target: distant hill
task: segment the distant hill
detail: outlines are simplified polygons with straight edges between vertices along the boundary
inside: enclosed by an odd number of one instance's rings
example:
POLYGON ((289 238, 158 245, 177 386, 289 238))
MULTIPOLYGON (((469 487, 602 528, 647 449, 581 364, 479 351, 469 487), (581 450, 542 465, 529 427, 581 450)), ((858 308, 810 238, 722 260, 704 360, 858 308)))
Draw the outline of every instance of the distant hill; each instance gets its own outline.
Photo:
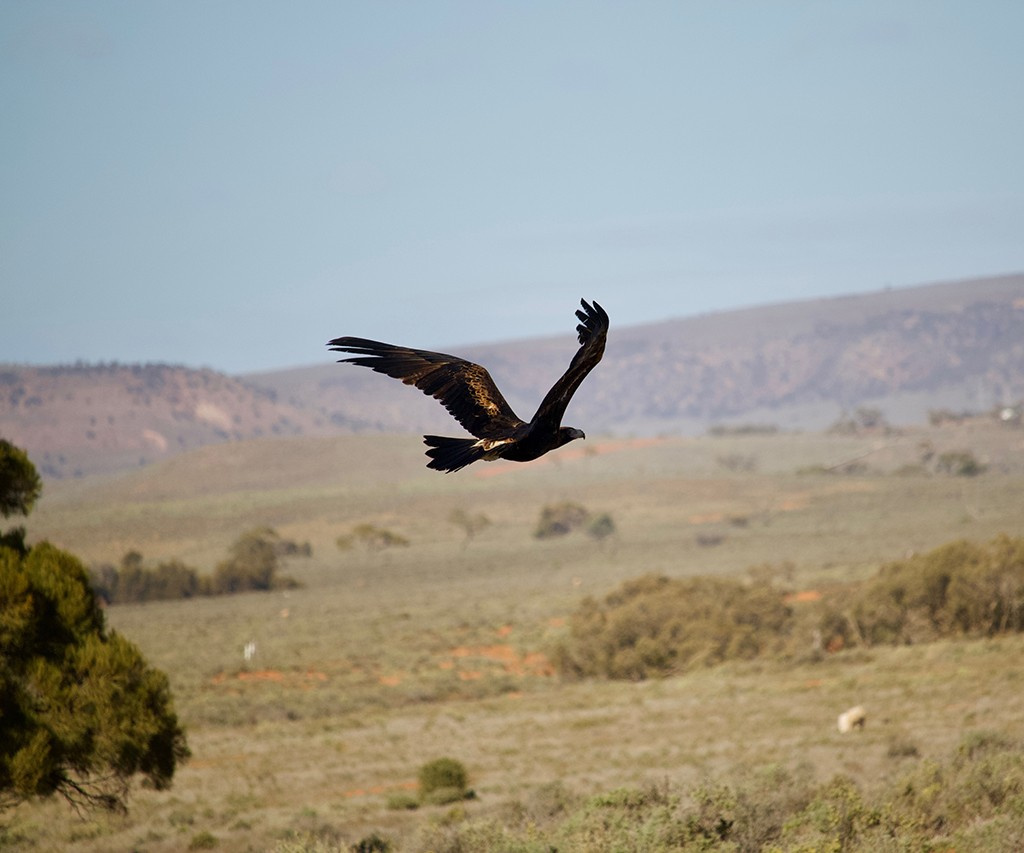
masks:
MULTIPOLYGON (((782 428, 821 429, 857 407, 878 408, 893 423, 921 422, 935 409, 982 411, 1024 399, 1024 274, 881 291, 872 294, 780 304, 629 327, 612 326, 606 358, 578 392, 568 412, 568 421, 592 434, 695 434, 714 424, 771 424, 782 428)), ((0 366, 0 434, 25 448, 46 477, 69 477, 124 470, 210 443, 261 437, 370 432, 459 431, 441 407, 418 392, 365 370, 337 365, 326 351, 323 365, 240 377, 169 365, 0 366)), ((563 371, 576 347, 569 320, 564 336, 457 348, 459 354, 485 364, 519 415, 529 418, 544 393, 563 371)), ((430 340, 399 342, 430 348, 430 340)))
POLYGON ((209 370, 197 370, 179 366, 106 364, 47 367, 0 366, 0 435, 25 448, 44 477, 59 478, 111 472, 144 465, 186 450, 218 442, 270 436, 317 434, 321 420, 316 413, 275 402, 273 391, 209 370))
MULTIPOLYGON (((930 409, 983 410, 1024 397, 1024 274, 881 291, 871 294, 779 304, 629 327, 616 327, 614 315, 605 359, 577 392, 568 412, 569 422, 593 433, 646 434, 703 432, 710 424, 765 422, 785 428, 822 428, 832 423, 845 411, 861 406, 879 407, 892 422, 922 422, 930 409)), ((327 363, 316 367, 247 376, 254 385, 274 390, 282 401, 319 412, 339 429, 397 431, 452 430, 451 420, 438 404, 401 384, 362 369, 327 363)), ((486 366, 519 415, 529 419, 544 393, 563 371, 577 345, 569 324, 565 336, 459 348, 458 353, 486 366)), ((399 342, 430 348, 430 340, 399 342)))

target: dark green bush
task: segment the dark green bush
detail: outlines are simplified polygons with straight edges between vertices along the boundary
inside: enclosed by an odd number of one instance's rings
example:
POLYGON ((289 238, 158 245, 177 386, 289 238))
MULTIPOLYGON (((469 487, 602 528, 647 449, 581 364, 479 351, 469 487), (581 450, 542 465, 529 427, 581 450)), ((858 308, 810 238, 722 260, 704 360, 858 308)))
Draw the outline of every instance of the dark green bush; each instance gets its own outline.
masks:
POLYGON ((418 774, 419 794, 422 801, 434 804, 448 803, 467 798, 468 774, 464 765, 457 760, 445 756, 428 762, 421 767, 418 774))

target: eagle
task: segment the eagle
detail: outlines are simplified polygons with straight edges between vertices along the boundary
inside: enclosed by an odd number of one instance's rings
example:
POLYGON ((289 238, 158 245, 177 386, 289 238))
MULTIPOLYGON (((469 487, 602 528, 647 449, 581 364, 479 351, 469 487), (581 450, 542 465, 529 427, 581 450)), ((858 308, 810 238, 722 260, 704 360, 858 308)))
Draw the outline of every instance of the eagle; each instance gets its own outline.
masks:
POLYGON ((532 420, 525 422, 515 414, 484 367, 453 355, 403 347, 362 338, 345 336, 330 340, 327 345, 331 350, 355 355, 338 361, 366 367, 402 381, 439 400, 448 411, 474 438, 460 438, 426 435, 428 468, 445 472, 457 471, 477 461, 503 459, 520 462, 530 461, 585 435, 581 429, 560 425, 570 399, 584 379, 603 357, 609 323, 608 315, 598 303, 581 300, 582 309, 575 312, 580 322, 577 329, 580 346, 567 369, 545 396, 532 420))

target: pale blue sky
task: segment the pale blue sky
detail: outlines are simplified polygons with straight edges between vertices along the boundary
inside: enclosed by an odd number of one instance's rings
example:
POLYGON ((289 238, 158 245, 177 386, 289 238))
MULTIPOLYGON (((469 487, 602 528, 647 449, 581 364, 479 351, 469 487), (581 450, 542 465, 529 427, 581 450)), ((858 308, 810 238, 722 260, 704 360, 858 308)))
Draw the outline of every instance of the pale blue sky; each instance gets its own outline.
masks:
POLYGON ((433 348, 572 331, 578 298, 597 298, 619 326, 749 305, 1024 270, 1024 4, 1020 0, 595 2, 227 2, 63 2, 0 0, 0 361, 44 364, 82 360, 165 361, 242 372, 330 361, 326 339, 349 333, 433 348))

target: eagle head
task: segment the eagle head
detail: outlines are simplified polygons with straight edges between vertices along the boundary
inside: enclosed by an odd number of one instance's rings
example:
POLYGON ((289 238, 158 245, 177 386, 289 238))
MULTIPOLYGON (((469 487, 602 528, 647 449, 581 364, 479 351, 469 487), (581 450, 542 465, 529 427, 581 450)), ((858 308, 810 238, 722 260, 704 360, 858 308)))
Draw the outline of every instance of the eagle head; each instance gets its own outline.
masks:
POLYGON ((563 426, 559 428, 559 446, 563 446, 573 440, 586 438, 585 434, 582 430, 572 427, 563 426))

